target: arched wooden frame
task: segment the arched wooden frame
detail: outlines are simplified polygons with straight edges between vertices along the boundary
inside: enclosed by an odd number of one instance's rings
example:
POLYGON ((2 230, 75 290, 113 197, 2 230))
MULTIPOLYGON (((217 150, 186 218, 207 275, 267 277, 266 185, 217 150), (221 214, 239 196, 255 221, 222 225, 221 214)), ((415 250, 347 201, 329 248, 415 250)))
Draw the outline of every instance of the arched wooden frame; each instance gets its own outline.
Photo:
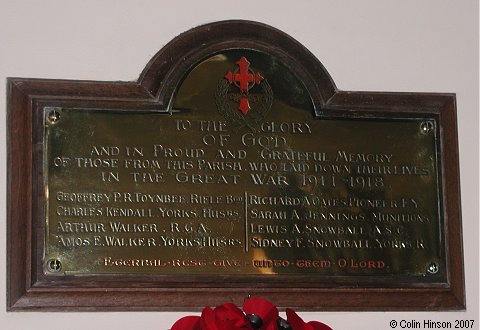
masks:
POLYGON ((292 38, 278 30, 260 23, 244 21, 224 21, 197 27, 176 37, 153 57, 136 82, 109 82, 8 78, 7 144, 8 148, 7 217, 8 290, 7 305, 11 311, 28 310, 192 310, 229 301, 239 304, 249 295, 259 295, 280 303, 281 307, 291 307, 307 310, 423 310, 460 309, 465 308, 460 203, 455 94, 417 93, 354 92, 339 91, 323 65, 304 47, 292 38), (43 169, 42 164, 43 107, 60 107, 122 109, 126 110, 155 109, 168 112, 177 88, 186 73, 202 60, 213 54, 232 48, 255 49, 272 55, 286 63, 304 83, 310 94, 317 116, 358 118, 385 117, 416 117, 420 115, 436 118, 438 124, 442 196, 448 281, 434 286, 406 283, 404 287, 376 287, 373 283, 360 285, 341 280, 316 287, 304 287, 299 281, 283 279, 259 285, 259 278, 251 277, 246 278, 222 276, 214 276, 210 278, 184 277, 180 281, 171 276, 140 276, 77 278, 73 277, 52 281, 42 276, 41 251, 43 204, 43 169))

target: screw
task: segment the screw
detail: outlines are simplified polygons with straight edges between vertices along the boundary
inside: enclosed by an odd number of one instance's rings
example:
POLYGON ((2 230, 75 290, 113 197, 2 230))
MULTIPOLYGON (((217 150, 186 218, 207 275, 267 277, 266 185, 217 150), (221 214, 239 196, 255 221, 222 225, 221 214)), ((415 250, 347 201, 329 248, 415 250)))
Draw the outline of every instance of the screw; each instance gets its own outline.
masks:
POLYGON ((430 133, 434 128, 434 124, 430 121, 425 121, 420 124, 420 129, 421 133, 426 135, 430 133))
POLYGON ((60 114, 59 111, 55 110, 53 110, 49 112, 47 117, 48 121, 52 124, 54 124, 58 122, 60 118, 60 114))
POLYGON ((54 272, 54 273, 58 272, 62 269, 62 265, 60 261, 57 259, 51 259, 47 261, 47 268, 50 272, 54 272))
POLYGON ((428 273, 433 275, 434 274, 438 273, 439 269, 439 267, 436 262, 431 262, 431 263, 427 265, 427 271, 428 273))

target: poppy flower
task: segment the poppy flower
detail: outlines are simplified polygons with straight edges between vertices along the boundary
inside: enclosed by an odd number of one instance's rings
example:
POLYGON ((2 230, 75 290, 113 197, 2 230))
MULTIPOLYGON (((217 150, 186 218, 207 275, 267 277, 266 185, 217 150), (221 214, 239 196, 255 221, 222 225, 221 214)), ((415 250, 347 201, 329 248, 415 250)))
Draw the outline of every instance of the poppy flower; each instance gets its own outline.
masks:
POLYGON ((204 308, 201 316, 187 316, 180 319, 172 326, 171 330, 238 330, 236 329, 249 330, 251 328, 243 312, 236 306, 230 303, 228 303, 218 306, 214 309, 207 307, 204 308))
POLYGON ((251 297, 244 302, 243 307, 243 311, 248 315, 254 315, 258 316, 261 321, 259 327, 255 327, 255 329, 262 330, 276 330, 276 322, 279 317, 279 312, 275 305, 268 301, 264 299, 256 297, 251 297))
POLYGON ((200 330, 238 330, 242 329, 245 330, 252 329, 249 324, 248 320, 246 318, 244 313, 235 305, 230 303, 225 304, 221 305, 212 310, 210 307, 206 307, 202 312, 202 316, 200 318, 200 330))
POLYGON ((235 305, 231 303, 226 303, 215 308, 205 307, 202 312, 201 316, 187 316, 180 319, 174 323, 171 330, 276 330, 281 329, 304 330, 333 330, 329 326, 317 321, 304 322, 293 309, 286 308, 287 321, 279 317, 279 312, 276 306, 263 298, 253 297, 246 300, 243 305, 243 311, 235 305))

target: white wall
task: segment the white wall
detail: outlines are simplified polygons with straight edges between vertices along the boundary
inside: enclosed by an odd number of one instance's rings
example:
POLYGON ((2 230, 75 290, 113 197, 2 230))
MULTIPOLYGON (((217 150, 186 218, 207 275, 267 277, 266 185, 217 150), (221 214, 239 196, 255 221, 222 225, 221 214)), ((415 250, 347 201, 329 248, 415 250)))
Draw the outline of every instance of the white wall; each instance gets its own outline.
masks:
MULTIPOLYGON (((478 262, 478 228, 478 0, 449 1, 437 0, 394 0, 286 1, 282 0, 254 1, 244 0, 158 1, 81 0, 73 1, 22 1, 0 0, 0 111, 5 112, 5 80, 6 76, 103 80, 135 80, 149 59, 166 43, 180 33, 195 26, 213 21, 237 18, 261 21, 285 31, 312 51, 325 66, 340 89, 353 90, 429 92, 453 92, 457 94, 459 130, 467 303, 467 312, 391 313, 301 313, 305 320, 323 320, 336 329, 390 329, 389 320, 438 320, 475 319, 474 329, 479 329, 478 306, 478 262)), ((0 299, 0 323, 3 329, 117 329, 166 329, 184 313, 5 313, 5 253, 0 253, 0 299)), ((6 244, 5 211, 3 215, 0 236, 2 251, 6 244)), ((5 210, 5 176, 3 174, 0 195, 1 210, 5 210)), ((1 139, 1 153, 5 156, 5 133, 1 139)), ((0 131, 5 132, 5 119, 0 124, 0 131)), ((5 161, 1 163, 1 171, 5 174, 5 161)))

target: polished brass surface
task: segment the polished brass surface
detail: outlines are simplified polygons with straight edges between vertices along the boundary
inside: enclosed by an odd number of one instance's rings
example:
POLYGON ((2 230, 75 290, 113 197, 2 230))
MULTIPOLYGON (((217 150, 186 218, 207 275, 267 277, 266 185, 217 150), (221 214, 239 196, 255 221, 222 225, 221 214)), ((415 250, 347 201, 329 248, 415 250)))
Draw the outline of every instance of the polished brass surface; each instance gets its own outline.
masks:
POLYGON ((46 191, 44 269, 46 275, 73 274, 293 274, 393 276, 428 278, 434 276, 446 276, 438 167, 437 126, 435 118, 328 118, 316 116, 306 89, 287 66, 269 55, 251 50, 230 50, 207 59, 190 71, 178 90, 169 113, 161 113, 150 110, 132 111, 56 108, 45 108, 45 155, 46 191), (241 91, 238 83, 228 84, 225 77, 228 72, 237 73, 236 64, 243 55, 250 63, 250 74, 259 73, 263 79, 256 86, 250 82, 248 91, 241 91), (251 109, 244 114, 236 109, 242 98, 248 99, 251 109))

